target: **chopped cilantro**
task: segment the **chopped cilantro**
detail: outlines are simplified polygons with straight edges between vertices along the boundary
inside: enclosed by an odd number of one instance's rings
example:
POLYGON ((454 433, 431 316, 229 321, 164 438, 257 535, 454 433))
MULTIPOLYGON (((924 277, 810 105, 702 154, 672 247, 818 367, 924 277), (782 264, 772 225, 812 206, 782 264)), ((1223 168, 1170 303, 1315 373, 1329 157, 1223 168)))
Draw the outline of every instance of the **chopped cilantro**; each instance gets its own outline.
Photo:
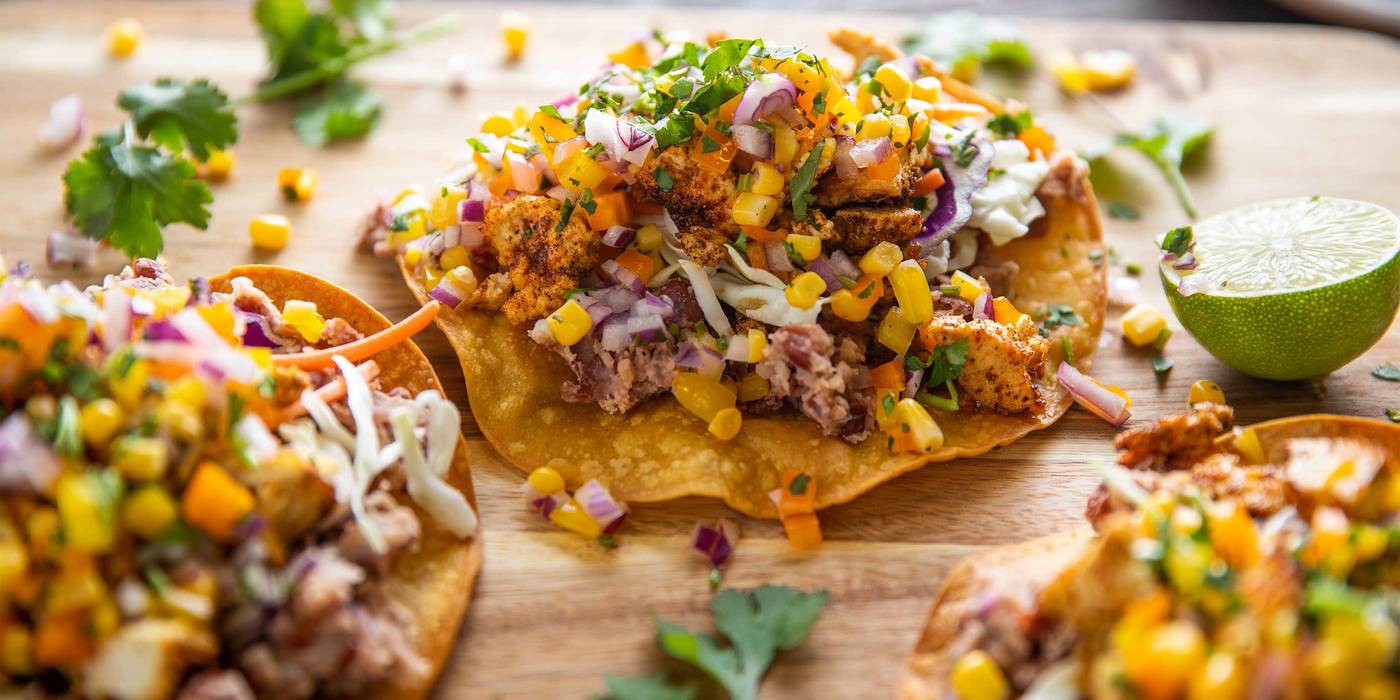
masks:
POLYGON ((748 239, 745 233, 741 231, 736 239, 727 244, 731 246, 737 250, 742 255, 747 256, 748 250, 748 239))
POLYGON ((571 200, 566 200, 561 209, 560 220, 554 230, 561 233, 566 229, 575 208, 575 203, 571 200))
POLYGON ((1214 126, 1202 118, 1187 114, 1167 114, 1159 117, 1147 128, 1140 132, 1118 134, 1113 144, 1128 146, 1149 157, 1164 175, 1175 192, 1184 210, 1193 219, 1196 215, 1195 203, 1181 170, 1184 162, 1203 147, 1210 139, 1214 131, 1214 126))
POLYGON ((925 377, 926 383, 932 386, 936 386, 959 378, 963 372, 969 345, 965 338, 935 347, 926 365, 928 370, 925 377))
POLYGON ((743 77, 737 75, 725 74, 715 79, 699 89, 693 97, 683 107, 684 111, 701 115, 707 115, 716 110, 731 99, 744 91, 747 85, 743 77))
POLYGON ((859 299, 867 299, 873 294, 875 287, 876 281, 874 279, 856 294, 859 299))
POLYGON ((892 415, 896 405, 896 403, 892 394, 886 394, 882 399, 882 407, 886 416, 892 415))
POLYGON ((584 153, 592 159, 601 153, 605 149, 606 145, 602 143, 590 145, 584 152, 584 153))
POLYGON ((701 66, 705 82, 713 81, 722 73, 738 65, 755 45, 762 47, 761 41, 743 39, 725 39, 716 43, 714 47, 705 57, 701 66))
POLYGON ((1153 342, 1154 349, 1161 351, 1166 345, 1172 335, 1172 331, 1168 328, 1163 328, 1153 342))
POLYGON ((597 696, 591 700, 693 700, 697 691, 693 684, 674 685, 667 681, 664 673, 628 678, 605 676, 604 683, 607 688, 607 695, 597 696))
POLYGON ((675 81, 668 92, 669 95, 678 99, 684 99, 690 97, 694 90, 695 85, 693 80, 689 78, 682 78, 675 81))
POLYGON ((821 148, 813 148, 804 163, 793 176, 789 183, 789 194, 794 219, 798 221, 805 221, 807 217, 807 207, 816 198, 808 193, 812 186, 820 159, 821 148))
POLYGON ((1162 355, 1154 355, 1151 359, 1151 361, 1154 372, 1160 375, 1166 373, 1171 370, 1174 364, 1172 358, 1162 355))
POLYGON ((1130 205, 1116 201, 1110 201, 1107 206, 1107 211, 1110 217, 1123 220, 1132 221, 1140 219, 1140 212, 1135 208, 1130 205))
POLYGON ((595 213, 597 208, 597 204, 594 198, 592 190, 588 188, 584 188, 578 201, 578 205, 580 206, 590 215, 595 213))
POLYGON ((720 145, 707 135, 703 135, 701 143, 701 149, 702 153, 711 153, 720 149, 720 145))
POLYGON ((847 289, 854 288, 857 282, 855 279, 844 275, 838 275, 838 281, 847 289))
POLYGON ((1400 423, 1400 410, 1394 409, 1385 409, 1386 415, 1391 422, 1396 423, 1400 423))
POLYGON ((971 143, 976 133, 970 130, 962 141, 955 145, 952 151, 955 163, 960 167, 968 167, 978 155, 979 149, 971 143))
POLYGON ((825 113, 826 107, 826 98, 824 93, 819 93, 813 98, 812 116, 819 116, 825 113))
POLYGON ((800 496, 806 494, 811 480, 811 476, 805 473, 799 473, 788 486, 788 491, 791 495, 800 496))
POLYGON ((915 397, 916 400, 933 408, 949 412, 955 412, 959 410, 959 401, 955 383, 951 381, 946 381, 944 385, 949 393, 948 397, 944 397, 938 396, 929 392, 918 392, 915 397))
POLYGON ((873 95, 878 96, 884 91, 883 85, 878 80, 871 79, 860 87, 863 91, 873 95))
POLYGON ((322 146, 331 141, 363 137, 373 129, 381 112, 381 100, 358 82, 345 81, 329 89, 320 97, 309 102, 297 111, 292 123, 297 134, 304 143, 313 146, 322 146))
POLYGON ((551 104, 546 104, 539 107, 539 111, 545 113, 546 115, 564 122, 564 118, 557 108, 551 104))
POLYGON ((478 153, 484 154, 489 153, 489 147, 475 137, 470 137, 465 140, 471 148, 478 153))
POLYGON ((1095 249, 1090 251, 1087 256, 1096 269, 1102 267, 1105 256, 1102 250, 1095 249))
POLYGON ((663 149, 673 145, 687 142, 692 138, 694 130, 693 117, 686 113, 673 113, 655 127, 656 146, 663 149))
POLYGON ((1160 250, 1180 256, 1184 255, 1193 246, 1193 228, 1189 226, 1183 226, 1171 230, 1164 236, 1160 250))
POLYGON ((1032 125, 1033 121, 1032 113, 1028 110, 1024 110, 1014 115, 1005 112, 998 114, 988 121, 987 126, 988 130, 1004 138, 1013 138, 1032 125))
POLYGON ((1062 335, 1061 338, 1062 354, 1066 363, 1073 365, 1075 357, 1074 354, 1073 346, 1068 335, 1062 335))
POLYGON ((1079 325, 1083 320, 1071 306, 1062 304, 1053 304, 1048 306, 1046 319, 1042 322, 1043 327, 1048 330, 1063 325, 1079 325))
POLYGON ((1385 363, 1372 368, 1371 373, 1374 377, 1389 381, 1400 381, 1400 366, 1389 363, 1385 363))
POLYGON ((663 192, 670 192, 674 185, 674 181, 670 173, 664 167, 658 166, 653 172, 654 178, 657 188, 663 192))

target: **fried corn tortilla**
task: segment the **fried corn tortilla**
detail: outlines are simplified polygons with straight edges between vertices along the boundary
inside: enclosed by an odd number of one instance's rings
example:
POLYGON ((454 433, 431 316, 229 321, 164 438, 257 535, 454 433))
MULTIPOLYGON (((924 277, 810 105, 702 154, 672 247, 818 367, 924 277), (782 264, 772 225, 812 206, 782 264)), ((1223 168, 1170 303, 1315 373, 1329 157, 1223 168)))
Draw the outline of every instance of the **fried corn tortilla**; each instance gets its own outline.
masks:
MULTIPOLYGON (((1105 542, 1088 526, 1019 543, 996 547, 969 556, 950 573, 941 586, 908 663, 898 689, 898 697, 907 700, 932 700, 950 695, 949 678, 955 662, 950 650, 962 624, 992 592, 1020 594, 1037 606, 1047 590, 1060 589, 1089 557, 1084 556, 1105 542)), ((1269 463, 1281 463, 1286 441, 1295 438, 1347 438, 1369 442, 1393 455, 1400 454, 1400 425, 1369 419, 1338 415, 1314 414, 1271 420, 1252 426, 1269 463)), ((1235 433, 1227 432, 1216 439, 1217 445, 1229 452, 1238 453, 1234 448, 1235 433)))
MULTIPOLYGON (((413 618, 407 635, 414 650, 431 664, 431 671, 409 685, 367 689, 367 697, 397 700, 425 697, 432 688, 453 647, 482 562, 483 550, 480 533, 465 542, 453 535, 406 497, 402 502, 412 505, 422 524, 422 538, 416 548, 402 554, 381 581, 383 592, 413 618)), ((366 336, 390 327, 389 320, 351 292, 315 276, 283 267, 268 265, 247 265, 233 268, 209 280, 211 291, 229 292, 232 278, 247 277, 280 307, 289 299, 311 300, 325 317, 341 317, 366 336)), ((401 387, 414 394, 431 389, 443 391, 429 361, 411 340, 384 351, 374 357, 380 368, 381 383, 387 387, 401 387)), ((475 510, 476 506, 465 441, 459 438, 455 459, 446 479, 452 487, 461 491, 475 510)))

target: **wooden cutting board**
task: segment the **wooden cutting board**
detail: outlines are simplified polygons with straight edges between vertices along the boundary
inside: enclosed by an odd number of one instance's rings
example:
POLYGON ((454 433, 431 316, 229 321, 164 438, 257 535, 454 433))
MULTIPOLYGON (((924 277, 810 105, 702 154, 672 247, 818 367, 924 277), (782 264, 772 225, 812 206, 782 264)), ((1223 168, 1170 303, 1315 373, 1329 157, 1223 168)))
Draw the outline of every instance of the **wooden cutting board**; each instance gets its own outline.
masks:
MULTIPOLYGON (((764 697, 888 697, 940 580, 957 560, 980 547, 1042 535, 1075 525, 1098 478, 1094 464, 1111 457, 1111 427, 1077 408, 1058 425, 984 457, 930 466, 821 515, 828 543, 815 556, 792 552, 775 523, 742 518, 714 501, 695 499, 636 508, 615 550, 605 550, 539 521, 518 498, 519 475, 478 436, 470 439, 488 552, 482 578, 458 647, 438 689, 442 697, 500 698, 583 697, 602 690, 602 674, 634 674, 659 668, 649 616, 707 626, 707 568, 686 549, 695 522, 730 516, 744 531, 727 583, 740 587, 777 583, 830 590, 832 604, 803 646, 782 656, 764 686, 764 697)), ((636 27, 661 26, 701 35, 716 30, 829 51, 824 31, 846 23, 894 37, 917 25, 912 17, 525 5, 536 26, 532 47, 521 65, 503 66, 496 31, 501 6, 439 4, 405 7, 405 23, 453 9, 466 17, 461 34, 380 59, 358 70, 387 101, 382 124, 369 139, 321 150, 303 147, 290 131, 287 105, 241 109, 237 169, 231 181, 217 186, 210 230, 170 230, 167 257, 179 277, 216 273, 235 263, 257 261, 296 266, 345 285, 396 319, 413 305, 390 264, 355 252, 350 232, 366 205, 408 183, 432 181, 488 111, 540 104, 577 87, 636 27), (246 222, 263 212, 285 212, 295 224, 293 242, 279 255, 255 254, 247 245, 246 222), (273 179, 283 166, 314 166, 323 182, 314 202, 283 204, 273 179), (442 65, 453 52, 467 55, 472 87, 464 96, 449 93, 442 65)), ((1207 157, 1188 176, 1204 213, 1267 198, 1321 193, 1372 200, 1400 210, 1400 52, 1393 40, 1346 30, 1294 26, 1022 21, 1038 50, 1124 47, 1140 57, 1140 81, 1125 93, 1080 102, 1062 98, 1043 76, 1002 87, 1031 104, 1065 142, 1081 149, 1099 143, 1121 125, 1140 126, 1165 109, 1188 109, 1214 120, 1220 129, 1207 157)), ((128 84, 162 75, 210 77, 235 94, 243 94, 260 74, 262 56, 246 6, 240 3, 13 2, 0 5, 0 209, 0 254, 10 261, 28 257, 48 280, 64 274, 43 266, 43 235, 61 224, 60 172, 79 149, 49 156, 36 149, 34 134, 51 101, 75 90, 85 97, 94 130, 116 126, 115 94, 128 84), (122 63, 105 58, 101 33, 110 20, 127 15, 140 18, 148 34, 137 55, 122 63)), ((1220 382, 1244 423, 1317 410, 1376 417, 1400 402, 1395 386, 1368 376, 1379 361, 1400 361, 1400 338, 1393 332, 1374 350, 1328 380, 1321 395, 1307 383, 1273 383, 1248 379, 1221 366, 1179 328, 1167 349, 1177 365, 1163 381, 1153 376, 1148 354, 1127 348, 1113 331, 1094 360, 1094 374, 1132 393, 1135 423, 1181 411, 1190 383, 1206 377, 1220 382)), ((1121 258, 1152 269, 1152 236, 1186 221, 1159 175, 1133 153, 1113 157, 1119 178, 1100 198, 1133 204, 1144 213, 1138 222, 1105 219, 1109 241, 1121 258)), ((432 329, 418 337, 454 398, 466 406, 460 371, 442 336, 432 329)), ((1145 298, 1166 310, 1156 277, 1141 278, 1145 298)), ((121 263, 114 254, 103 259, 108 273, 121 263)))

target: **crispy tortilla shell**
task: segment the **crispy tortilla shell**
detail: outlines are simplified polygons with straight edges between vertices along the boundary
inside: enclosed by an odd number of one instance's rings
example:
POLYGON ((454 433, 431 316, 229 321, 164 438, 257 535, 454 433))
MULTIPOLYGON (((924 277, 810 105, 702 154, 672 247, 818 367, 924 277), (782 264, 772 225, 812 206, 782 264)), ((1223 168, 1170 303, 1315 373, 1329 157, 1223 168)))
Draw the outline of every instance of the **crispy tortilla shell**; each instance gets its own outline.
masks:
MULTIPOLYGON (((559 357, 530 340, 525 327, 512 325, 500 313, 463 309, 441 312, 436 321, 455 349, 464 370, 472 411, 485 436, 505 458, 524 471, 547 465, 559 470, 572 487, 596 477, 621 499, 637 502, 663 501, 693 495, 715 497, 750 516, 774 518, 778 512, 766 493, 778 487, 782 471, 796 468, 811 473, 817 485, 816 505, 819 509, 846 502, 885 481, 929 463, 981 454, 1052 424, 1066 411, 1071 400, 1052 378, 1062 355, 1060 336, 1068 337, 1078 367, 1087 368, 1102 329, 1106 298, 1105 271, 1091 261, 1090 252, 1102 252, 1101 224, 1091 191, 1078 198, 1045 198, 1047 215, 1035 222, 1029 235, 995 249, 996 255, 1021 266, 1013 284, 1017 307, 1039 317, 1050 304, 1068 304, 1084 319, 1081 324, 1054 329, 1050 360, 1040 389, 1045 402, 1040 413, 1009 416, 986 412, 936 415, 945 438, 943 448, 925 455, 889 454, 882 432, 857 445, 822 434, 816 424, 790 408, 774 417, 747 417, 736 439, 725 443, 711 437, 705 424, 668 395, 650 400, 621 416, 604 413, 596 404, 567 403, 560 398, 561 385, 575 378, 559 357)), ((421 303, 428 299, 422 282, 399 260, 406 283, 421 303)))
MULTIPOLYGON (((948 647, 955 639, 962 622, 990 590, 1006 590, 1005 586, 1024 586, 1037 593, 1043 591, 1076 563, 1098 542, 1090 528, 1086 527, 1011 545, 996 547, 971 555, 952 571, 941 586, 899 686, 898 697, 904 700, 920 700, 946 697, 950 691, 946 685, 955 659, 948 657, 948 647)), ((1302 437, 1349 438, 1374 442, 1393 454, 1400 455, 1400 425, 1372 419, 1324 414, 1313 414, 1266 421, 1253 426, 1271 462, 1280 459, 1285 440, 1302 437)), ((1234 434, 1228 433, 1217 440, 1226 448, 1232 445, 1234 434)))
MULTIPOLYGON (((435 522, 404 495, 399 500, 415 508, 422 524, 422 538, 418 547, 399 556, 388 576, 380 581, 382 591, 407 614, 410 620, 407 631, 410 644, 430 665, 430 672, 406 685, 366 689, 366 696, 390 700, 407 700, 428 695, 453 646, 482 562, 483 550, 480 531, 470 540, 461 540, 435 522)), ((268 265, 247 265, 234 268, 209 280, 212 291, 229 292, 231 278, 247 277, 279 306, 291 298, 315 302, 319 311, 325 318, 340 317, 366 336, 391 326, 390 321, 352 293, 317 277, 283 267, 268 265)), ((374 356, 380 367, 380 382, 385 387, 402 387, 415 394, 430 389, 443 390, 428 360, 411 340, 374 356)), ((446 479, 476 507, 465 441, 460 438, 454 460, 446 479)))

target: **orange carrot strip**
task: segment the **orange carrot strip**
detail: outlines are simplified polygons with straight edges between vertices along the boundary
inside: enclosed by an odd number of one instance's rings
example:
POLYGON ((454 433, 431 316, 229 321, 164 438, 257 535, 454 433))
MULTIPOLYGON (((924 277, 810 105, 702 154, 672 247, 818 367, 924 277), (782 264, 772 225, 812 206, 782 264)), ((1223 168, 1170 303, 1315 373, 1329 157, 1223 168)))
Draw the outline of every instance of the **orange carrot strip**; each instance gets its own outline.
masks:
POLYGON ((439 313, 440 303, 433 299, 417 311, 394 325, 378 333, 344 345, 318 350, 290 354, 272 355, 270 361, 275 365, 295 367, 307 370, 324 369, 334 366, 333 357, 338 355, 353 363, 360 361, 402 343, 426 327, 439 313))
MULTIPOLYGON (((334 403, 346 396, 346 386, 343 376, 338 375, 330 382, 314 390, 314 394, 327 403, 334 403)), ((276 420, 267 426, 273 428, 282 423, 290 421, 307 414, 307 409, 301 401, 297 400, 287 406, 276 416, 276 420)), ((366 381, 372 381, 379 375, 379 366, 374 360, 368 360, 356 367, 366 381)))

